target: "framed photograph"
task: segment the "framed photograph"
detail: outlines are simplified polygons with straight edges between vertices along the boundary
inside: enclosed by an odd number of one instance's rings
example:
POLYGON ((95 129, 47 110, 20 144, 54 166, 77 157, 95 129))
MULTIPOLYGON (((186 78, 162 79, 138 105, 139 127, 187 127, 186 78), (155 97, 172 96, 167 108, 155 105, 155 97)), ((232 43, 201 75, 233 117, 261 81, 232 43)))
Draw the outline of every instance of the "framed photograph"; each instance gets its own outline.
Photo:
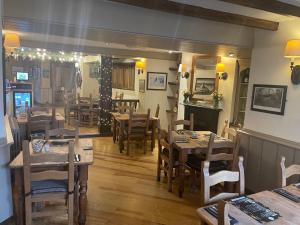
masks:
POLYGON ((93 62, 89 63, 89 77, 92 78, 99 78, 100 74, 99 69, 100 71, 100 63, 98 62, 93 62))
POLYGON ((194 94, 201 95, 210 95, 214 92, 215 88, 215 78, 196 78, 195 86, 194 90, 194 94))
POLYGON ((144 79, 140 79, 139 82, 139 92, 140 92, 144 93, 145 91, 145 80, 144 79))
POLYGON ((280 115, 284 115, 285 105, 286 100, 287 86, 279 85, 268 85, 254 84, 253 87, 251 110, 268 113, 280 115))
POLYGON ((148 72, 147 75, 147 90, 166 90, 167 86, 167 73, 153 72, 148 72))

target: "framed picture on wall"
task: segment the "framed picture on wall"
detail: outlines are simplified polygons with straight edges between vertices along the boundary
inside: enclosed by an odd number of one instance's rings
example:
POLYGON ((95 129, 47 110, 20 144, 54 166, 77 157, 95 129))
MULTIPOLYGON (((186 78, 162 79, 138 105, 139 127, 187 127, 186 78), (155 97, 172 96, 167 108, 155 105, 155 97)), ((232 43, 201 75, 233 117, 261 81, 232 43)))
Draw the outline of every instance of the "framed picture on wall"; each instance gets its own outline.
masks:
POLYGON ((215 88, 215 78, 196 78, 195 86, 194 90, 194 94, 203 95, 210 95, 214 92, 215 88))
POLYGON ((148 72, 147 75, 147 90, 166 90, 167 86, 167 73, 153 72, 148 72))
POLYGON ((98 62, 93 62, 89 63, 89 77, 92 78, 99 78, 100 74, 100 63, 98 62))
POLYGON ((274 114, 280 115, 284 115, 286 98, 287 88, 287 86, 279 85, 272 85, 254 84, 253 87, 251 110, 256 111, 274 114))
POLYGON ((145 80, 144 79, 140 79, 139 82, 139 92, 140 92, 144 93, 145 91, 145 80))

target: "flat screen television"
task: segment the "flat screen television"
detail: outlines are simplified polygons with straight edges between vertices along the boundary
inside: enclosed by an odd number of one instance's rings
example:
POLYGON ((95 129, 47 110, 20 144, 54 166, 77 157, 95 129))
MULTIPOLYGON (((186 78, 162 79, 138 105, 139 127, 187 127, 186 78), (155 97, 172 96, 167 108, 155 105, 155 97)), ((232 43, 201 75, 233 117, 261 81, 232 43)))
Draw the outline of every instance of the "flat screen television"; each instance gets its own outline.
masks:
POLYGON ((29 77, 28 78, 28 73, 24 72, 17 72, 16 79, 18 81, 28 81, 29 77))

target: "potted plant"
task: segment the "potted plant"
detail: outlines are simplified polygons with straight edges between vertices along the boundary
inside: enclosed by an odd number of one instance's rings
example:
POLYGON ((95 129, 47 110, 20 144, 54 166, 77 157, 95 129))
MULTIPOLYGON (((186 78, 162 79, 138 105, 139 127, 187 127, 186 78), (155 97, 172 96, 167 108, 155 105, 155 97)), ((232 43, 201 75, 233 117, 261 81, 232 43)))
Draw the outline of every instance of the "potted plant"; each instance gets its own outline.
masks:
POLYGON ((186 90, 184 92, 183 90, 184 101, 182 102, 187 103, 189 98, 191 95, 190 91, 186 90))
POLYGON ((220 103, 223 99, 223 95, 218 93, 218 91, 215 91, 212 93, 213 99, 214 108, 219 108, 220 104, 220 103))

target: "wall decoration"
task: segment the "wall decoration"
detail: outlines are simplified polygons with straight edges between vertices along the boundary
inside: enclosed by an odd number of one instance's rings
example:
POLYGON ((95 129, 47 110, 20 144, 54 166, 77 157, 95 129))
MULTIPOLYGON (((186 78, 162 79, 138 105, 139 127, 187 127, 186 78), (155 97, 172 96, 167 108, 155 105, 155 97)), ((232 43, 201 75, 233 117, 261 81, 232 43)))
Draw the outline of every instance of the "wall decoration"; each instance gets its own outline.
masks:
POLYGON ((153 72, 148 72, 147 75, 147 90, 166 90, 167 84, 167 73, 153 72))
POLYGON ((43 70, 43 78, 49 78, 50 76, 50 70, 43 70))
POLYGON ((89 63, 89 77, 92 78, 99 78, 100 72, 100 63, 98 62, 93 62, 89 63))
POLYGON ((268 85, 254 84, 253 87, 251 110, 268 113, 282 115, 284 115, 285 105, 286 100, 287 86, 279 85, 268 85))
POLYGON ((210 95, 214 92, 215 88, 215 78, 196 78, 194 93, 192 94, 205 95, 210 95))
POLYGON ((112 65, 113 65, 112 61, 112 57, 101 56, 100 76, 99 83, 100 102, 99 103, 100 113, 99 118, 100 116, 99 132, 101 136, 107 136, 111 135, 111 119, 112 99, 112 65))
POLYGON ((139 92, 140 92, 144 93, 145 91, 145 80, 144 79, 140 79, 139 82, 139 92))

